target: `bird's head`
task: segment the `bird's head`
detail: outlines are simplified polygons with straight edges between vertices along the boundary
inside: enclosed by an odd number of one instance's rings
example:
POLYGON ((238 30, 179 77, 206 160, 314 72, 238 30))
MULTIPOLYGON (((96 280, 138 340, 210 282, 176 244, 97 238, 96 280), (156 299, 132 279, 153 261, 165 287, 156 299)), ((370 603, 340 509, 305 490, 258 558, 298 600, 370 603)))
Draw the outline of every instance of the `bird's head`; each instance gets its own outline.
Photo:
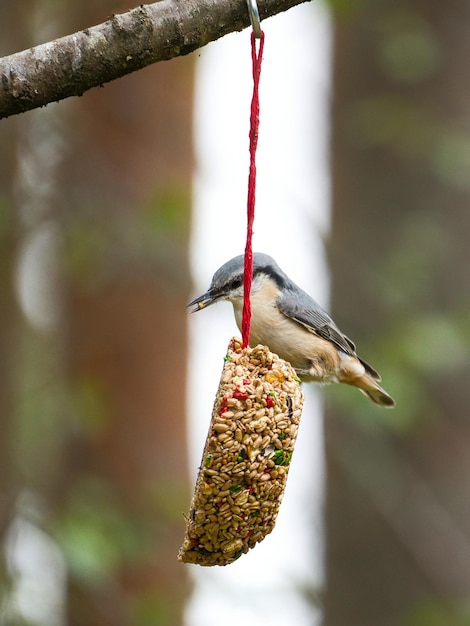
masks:
MULTIPOLYGON (((195 312, 211 305, 219 301, 227 300, 235 304, 239 303, 243 298, 244 254, 233 258, 220 267, 214 274, 208 291, 190 302, 187 306, 194 307, 190 312, 195 312)), ((253 293, 265 286, 268 281, 280 289, 285 286, 287 278, 272 257, 262 253, 253 253, 253 278, 252 289, 253 293)))

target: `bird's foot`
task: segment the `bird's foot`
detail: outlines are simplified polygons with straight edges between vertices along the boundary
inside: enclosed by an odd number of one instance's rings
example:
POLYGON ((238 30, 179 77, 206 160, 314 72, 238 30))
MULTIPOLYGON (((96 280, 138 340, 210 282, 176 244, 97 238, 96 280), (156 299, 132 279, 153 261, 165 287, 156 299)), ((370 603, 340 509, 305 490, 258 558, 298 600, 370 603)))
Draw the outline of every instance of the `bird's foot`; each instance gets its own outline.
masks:
POLYGON ((311 376, 311 369, 295 368, 296 375, 300 378, 309 377, 311 376))
POLYGON ((296 372, 299 378, 304 382, 314 382, 322 384, 326 384, 338 382, 338 379, 335 371, 331 371, 331 369, 325 367, 324 361, 320 359, 315 363, 312 362, 310 368, 296 368, 296 372))

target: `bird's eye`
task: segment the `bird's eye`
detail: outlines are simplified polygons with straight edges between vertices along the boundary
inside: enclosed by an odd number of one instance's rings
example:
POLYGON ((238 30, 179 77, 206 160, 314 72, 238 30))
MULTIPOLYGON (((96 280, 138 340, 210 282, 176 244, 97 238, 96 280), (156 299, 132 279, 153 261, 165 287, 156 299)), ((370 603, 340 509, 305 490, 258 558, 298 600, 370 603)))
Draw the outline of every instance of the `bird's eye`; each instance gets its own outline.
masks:
POLYGON ((242 278, 240 277, 236 277, 229 282, 228 289, 229 291, 233 291, 241 287, 242 283, 242 278))

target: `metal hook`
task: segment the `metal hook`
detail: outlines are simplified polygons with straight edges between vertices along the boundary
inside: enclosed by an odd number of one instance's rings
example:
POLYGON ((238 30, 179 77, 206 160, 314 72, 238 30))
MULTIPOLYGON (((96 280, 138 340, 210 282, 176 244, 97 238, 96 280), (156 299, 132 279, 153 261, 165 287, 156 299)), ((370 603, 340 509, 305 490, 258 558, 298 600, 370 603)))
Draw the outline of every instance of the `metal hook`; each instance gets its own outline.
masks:
POLYGON ((256 0, 246 0, 251 24, 255 38, 260 39, 261 37, 261 27, 259 13, 257 4, 256 0))

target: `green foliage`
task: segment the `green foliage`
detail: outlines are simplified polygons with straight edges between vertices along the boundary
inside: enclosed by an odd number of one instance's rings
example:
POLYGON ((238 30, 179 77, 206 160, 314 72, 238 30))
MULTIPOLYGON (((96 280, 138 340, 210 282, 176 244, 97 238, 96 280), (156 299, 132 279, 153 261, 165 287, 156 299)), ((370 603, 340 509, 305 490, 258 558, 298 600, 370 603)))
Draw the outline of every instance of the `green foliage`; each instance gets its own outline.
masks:
POLYGON ((466 603, 459 603, 455 602, 434 600, 423 604, 413 609, 403 622, 403 626, 470 626, 470 606, 466 603))
POLYGON ((436 112, 427 104, 423 105, 404 97, 385 93, 357 101, 351 108, 349 114, 349 130, 355 143, 365 147, 387 147, 395 155, 408 160, 422 160, 443 183, 453 188, 466 190, 470 188, 470 136, 461 130, 456 122, 452 125, 442 121, 436 112))
POLYGON ((141 547, 141 538, 134 519, 128 517, 115 500, 108 484, 93 477, 81 481, 70 495, 69 500, 56 527, 56 537, 67 561, 71 575, 79 579, 83 584, 93 586, 110 580, 119 568, 126 562, 135 558, 141 547))
POLYGON ((74 399, 75 412, 79 421, 78 427, 82 430, 86 430, 92 439, 99 435, 109 424, 110 412, 109 403, 109 399, 100 381, 89 377, 76 380, 74 399))
POLYGON ((334 14, 338 17, 347 17, 355 14, 361 11, 367 4, 366 0, 357 0, 353 1, 349 0, 327 0, 327 3, 331 9, 334 14))
POLYGON ((379 20, 375 24, 378 44, 379 62, 383 71, 391 80, 405 84, 413 84, 428 78, 439 68, 441 61, 441 52, 438 38, 427 21, 410 10, 398 6, 394 6, 382 13, 379 20))
POLYGON ((436 314, 409 321, 402 333, 403 341, 403 359, 418 371, 440 374, 451 373, 458 370, 468 360, 468 345, 470 345, 470 337, 452 316, 448 316, 436 314))
POLYGON ((464 190, 470 189, 470 136, 461 129, 456 127, 444 129, 440 136, 433 157, 432 164, 434 172, 451 187, 464 190))
POLYGON ((64 257, 68 276, 90 291, 100 283, 104 274, 104 268, 108 266, 103 262, 112 247, 112 241, 111 232, 99 225, 93 220, 89 221, 83 220, 72 220, 69 224, 65 236, 65 253, 64 257))
POLYGON ((395 317, 399 319, 403 317, 409 318, 414 316, 418 317, 430 310, 435 289, 435 277, 445 264, 454 245, 450 234, 443 229, 437 219, 429 220, 427 207, 421 207, 403 216, 395 238, 393 247, 388 255, 383 255, 379 269, 381 278, 379 297, 388 310, 394 311, 395 317))
POLYGON ((176 598, 169 596, 162 596, 162 594, 148 593, 141 593, 134 601, 133 612, 135 616, 135 622, 136 626, 174 626, 180 618, 180 610, 176 598))
POLYGON ((443 71, 447 53, 442 48, 439 34, 429 20, 404 3, 389 3, 380 7, 369 3, 334 0, 332 4, 340 15, 367 12, 366 29, 376 48, 372 53, 377 59, 377 68, 386 82, 370 96, 355 101, 349 112, 349 128, 352 139, 357 145, 371 147, 380 146, 389 148, 393 154, 406 159, 421 159, 444 184, 452 188, 466 190, 470 189, 470 139, 465 118, 456 117, 450 123, 448 112, 439 110, 439 103, 422 97, 415 97, 409 88, 418 87, 443 71))
POLYGON ((349 113, 349 128, 354 141, 357 145, 370 147, 377 146, 386 146, 404 158, 415 158, 427 155, 433 146, 435 141, 437 121, 431 118, 431 113, 421 108, 419 104, 397 94, 389 94, 385 93, 375 95, 355 102, 349 113))
POLYGON ((144 214, 144 226, 152 230, 163 235, 176 237, 185 236, 189 229, 189 222, 188 218, 189 214, 190 198, 187 190, 176 183, 169 184, 165 187, 159 187, 154 196, 148 204, 144 214))
POLYGON ((393 411, 382 411, 378 413, 375 406, 365 401, 363 397, 342 386, 336 387, 326 392, 330 398, 342 411, 351 414, 366 428, 373 427, 379 417, 381 423, 391 430, 402 433, 409 432, 420 426, 423 419, 428 422, 438 416, 436 407, 429 395, 426 381, 451 379, 453 375, 458 374, 468 361, 468 345, 470 345, 470 314, 467 306, 462 309, 448 314, 430 311, 426 314, 409 315, 398 319, 383 336, 381 340, 368 345, 361 343, 361 354, 366 354, 368 360, 376 365, 384 379, 384 386, 397 401, 397 408, 393 411))
POLYGON ((152 524, 155 530, 157 525, 161 525, 162 529, 166 526, 177 525, 181 525, 181 513, 188 497, 187 490, 187 484, 177 480, 164 480, 155 478, 155 480, 149 481, 142 485, 142 497, 148 504, 149 508, 153 511, 152 524))
POLYGON ((168 265, 168 259, 175 255, 175 249, 184 249, 190 228, 190 207, 191 201, 189 191, 175 182, 170 182, 164 187, 159 187, 144 206, 139 219, 127 234, 127 242, 130 249, 135 250, 136 253, 149 259, 157 259, 168 265))
POLYGON ((12 211, 8 204, 7 200, 0 194, 0 241, 9 230, 12 224, 12 211))
POLYGON ((60 454, 64 424, 64 417, 67 413, 68 401, 60 368, 59 350, 53 336, 39 334, 28 328, 24 328, 23 333, 18 335, 15 369, 15 411, 16 415, 15 429, 11 443, 15 456, 16 468, 23 480, 30 486, 42 487, 54 479, 61 461, 60 454))

